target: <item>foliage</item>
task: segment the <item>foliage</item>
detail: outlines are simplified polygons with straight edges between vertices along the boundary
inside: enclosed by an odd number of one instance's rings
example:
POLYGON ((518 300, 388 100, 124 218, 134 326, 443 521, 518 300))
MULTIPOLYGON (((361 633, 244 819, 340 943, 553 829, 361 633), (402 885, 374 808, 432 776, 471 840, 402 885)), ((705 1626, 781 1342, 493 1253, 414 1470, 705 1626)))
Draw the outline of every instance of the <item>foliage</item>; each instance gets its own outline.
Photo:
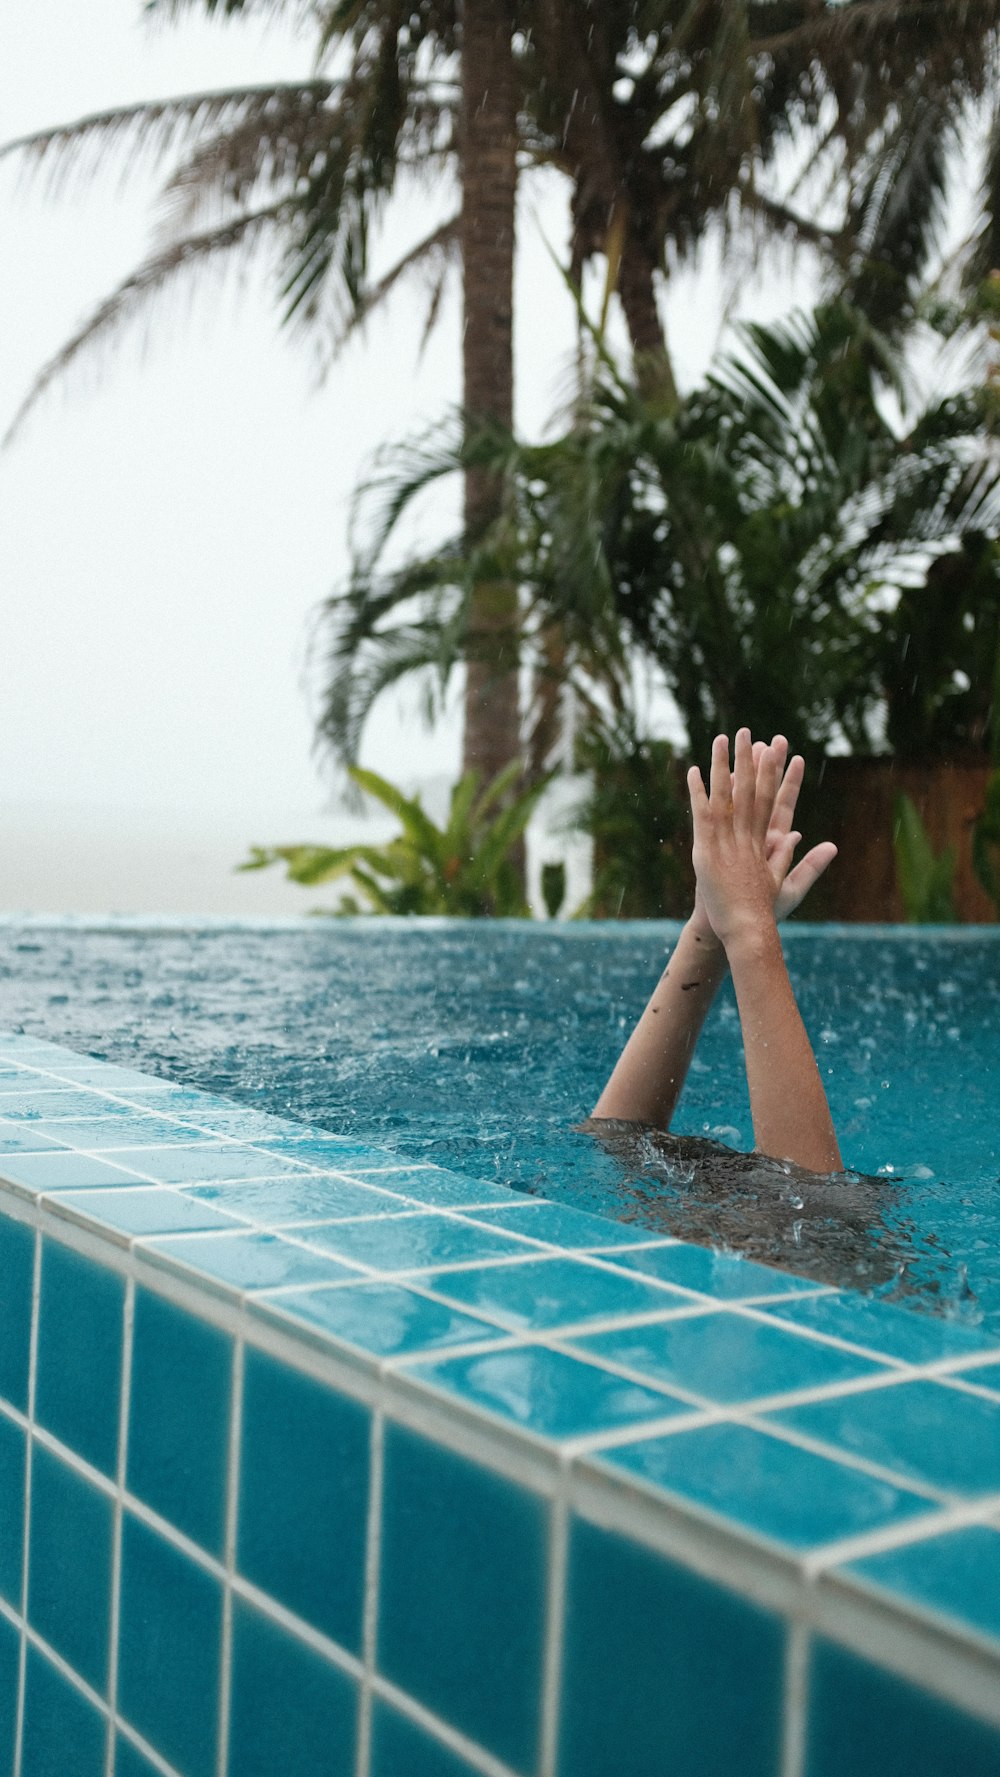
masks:
POLYGON ((972 858, 977 877, 986 892, 993 901, 1000 917, 1000 765, 993 772, 987 784, 983 810, 974 825, 972 836, 972 858))
POLYGON ((564 902, 566 893, 566 868, 562 860, 544 863, 541 870, 541 889, 543 901, 549 918, 554 919, 558 917, 564 902))
POLYGON ((690 904, 690 834, 680 788, 679 770, 671 747, 664 741, 642 740, 628 727, 584 733, 578 747, 577 767, 588 773, 591 789, 573 816, 575 826, 594 840, 593 882, 590 896, 578 914, 601 918, 661 918, 682 914, 690 904))
MULTIPOLYGON (((743 0, 740 5, 621 0, 516 0, 513 11, 521 165, 559 168, 571 184, 570 266, 576 278, 594 256, 608 260, 608 290, 619 287, 637 352, 667 352, 653 294, 656 277, 693 256, 711 231, 740 238, 751 255, 775 235, 821 253, 832 289, 844 290, 884 328, 908 322, 946 221, 954 142, 969 139, 970 110, 995 89, 1000 0, 941 0, 917 6, 898 0, 743 0)), ((162 222, 154 252, 105 299, 35 379, 26 407, 85 350, 114 336, 172 286, 266 245, 277 252, 277 301, 285 320, 308 327, 325 356, 406 277, 426 279, 428 326, 439 312, 445 281, 459 258, 457 201, 429 233, 380 276, 373 275, 371 246, 394 190, 417 179, 439 194, 459 167, 458 0, 424 0, 418 7, 364 0, 147 0, 147 14, 171 20, 190 10, 225 20, 290 13, 314 34, 315 74, 295 82, 191 94, 112 109, 25 137, 3 150, 55 176, 92 171, 107 157, 166 165, 162 222)), ((997 264, 1000 229, 1000 116, 998 112, 987 144, 976 224, 966 255, 973 281, 997 264)))
POLYGON ((424 668, 431 710, 463 652, 478 646, 468 622, 470 586, 492 576, 521 586, 523 657, 534 664, 536 688, 554 671, 573 687, 586 722, 635 724, 633 681, 636 660, 658 672, 680 706, 692 751, 706 757, 713 734, 746 721, 760 734, 786 730, 817 751, 834 741, 870 752, 887 698, 891 741, 906 757, 978 741, 987 716, 983 669, 1000 651, 1000 555, 990 538, 1000 514, 1000 472, 992 438, 995 399, 982 388, 923 406, 900 435, 886 417, 886 390, 902 394, 903 366, 890 344, 855 310, 837 303, 775 325, 742 328, 739 346, 670 414, 624 379, 599 343, 593 389, 567 432, 548 444, 528 445, 496 428, 470 433, 457 421, 388 454, 358 499, 352 579, 325 607, 328 669, 320 732, 340 757, 355 757, 365 717, 384 687, 424 668), (470 552, 457 534, 429 553, 385 566, 398 529, 424 491, 473 462, 488 465, 507 485, 503 516, 470 552))
POLYGON ((907 921, 914 923, 953 923, 956 919, 953 895, 953 886, 956 863, 955 847, 949 846, 938 858, 934 855, 926 829, 912 800, 904 793, 896 797, 894 807, 894 845, 898 879, 907 921))
MULTIPOLYGON (((466 773, 452 791, 448 821, 438 827, 423 808, 419 796, 409 797, 376 773, 353 766, 349 774, 358 787, 392 812, 400 820, 401 833, 384 845, 358 844, 335 849, 309 845, 255 847, 241 869, 252 870, 284 862, 289 880, 310 886, 346 877, 366 897, 365 911, 388 915, 528 917, 529 911, 521 884, 516 852, 545 783, 518 789, 519 767, 515 762, 481 790, 476 772, 466 773)), ((341 913, 362 911, 355 899, 340 906, 341 913)))

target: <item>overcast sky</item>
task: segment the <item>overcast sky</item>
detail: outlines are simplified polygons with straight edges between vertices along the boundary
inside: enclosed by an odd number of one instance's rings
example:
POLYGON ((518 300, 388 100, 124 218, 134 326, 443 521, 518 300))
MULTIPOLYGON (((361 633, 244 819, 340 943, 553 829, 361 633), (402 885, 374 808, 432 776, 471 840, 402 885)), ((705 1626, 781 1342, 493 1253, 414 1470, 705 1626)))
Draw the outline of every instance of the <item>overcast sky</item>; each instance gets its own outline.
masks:
MULTIPOLYGON (((219 820, 263 839, 323 808, 329 789, 311 749, 311 721, 303 680, 311 612, 345 571, 349 492, 378 445, 442 414, 459 396, 458 301, 453 297, 418 367, 423 311, 418 290, 402 295, 317 387, 311 353, 281 330, 265 271, 189 287, 101 359, 46 397, 0 460, 0 585, 2 589, 0 796, 8 818, 7 873, 19 810, 37 831, 91 810, 112 811, 126 832, 152 820, 185 830, 219 820)), ((309 75, 312 47, 284 26, 208 25, 194 11, 173 28, 143 22, 140 0, 7 0, 0 96, 0 140, 144 97, 309 75)), ((138 169, 123 183, 118 166, 54 199, 43 184, 0 166, 4 279, 0 288, 0 430, 6 429, 36 370, 148 248, 156 218, 156 169, 138 169)), ((553 177, 527 193, 520 224, 517 355, 519 422, 537 431, 564 392, 573 336, 572 308, 549 254, 565 249, 565 191, 553 177)), ((455 721, 428 737, 409 703, 392 700, 369 726, 364 762, 399 778, 454 771, 459 753, 455 721)), ((719 267, 708 262, 699 276, 679 279, 667 306, 668 328, 684 381, 700 375, 716 341, 721 315, 719 267)), ((400 250, 435 213, 435 199, 411 197, 389 222, 384 252, 400 250)), ((754 313, 773 314, 788 305, 790 284, 759 281, 747 296, 754 313)))

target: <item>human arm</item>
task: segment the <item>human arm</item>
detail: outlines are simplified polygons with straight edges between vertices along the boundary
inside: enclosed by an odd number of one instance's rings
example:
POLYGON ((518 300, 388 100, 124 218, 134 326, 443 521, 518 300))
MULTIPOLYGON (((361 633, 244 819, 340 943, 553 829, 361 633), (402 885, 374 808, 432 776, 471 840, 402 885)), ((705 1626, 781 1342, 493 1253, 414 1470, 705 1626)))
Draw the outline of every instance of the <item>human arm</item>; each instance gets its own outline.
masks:
MULTIPOLYGON (((729 966, 724 948, 712 928, 699 890, 691 917, 684 927, 669 962, 593 1110, 593 1118, 629 1120, 668 1129, 707 1013, 729 966)), ((771 744, 776 782, 765 844, 778 919, 794 910, 834 856, 837 849, 828 843, 816 847, 793 869, 789 869, 798 835, 792 835, 793 821, 805 764, 799 755, 786 762, 788 741, 778 735, 771 744)), ((756 771, 765 749, 760 741, 751 749, 756 771)))
POLYGON ((777 763, 771 748, 765 749, 756 768, 748 729, 736 736, 734 772, 730 771, 728 737, 720 736, 714 741, 709 793, 696 766, 688 774, 694 829, 694 865, 705 912, 731 968, 743 1036, 755 1142, 759 1151, 820 1173, 842 1170, 842 1161, 823 1085, 786 970, 776 922, 772 872, 767 859, 767 835, 777 778, 777 763))

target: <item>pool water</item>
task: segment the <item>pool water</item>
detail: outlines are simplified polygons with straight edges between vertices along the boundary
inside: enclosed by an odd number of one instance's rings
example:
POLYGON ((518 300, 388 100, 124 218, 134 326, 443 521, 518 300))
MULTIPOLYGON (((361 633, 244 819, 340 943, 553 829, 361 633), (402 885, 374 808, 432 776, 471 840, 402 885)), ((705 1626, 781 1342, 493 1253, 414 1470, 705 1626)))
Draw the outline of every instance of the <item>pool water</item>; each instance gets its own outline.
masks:
POLYGON ((0 926, 0 1023, 288 1116, 636 1224, 737 1250, 836 1283, 849 1283, 1000 1328, 1000 929, 787 928, 788 963, 826 1083, 849 1174, 827 1182, 732 1153, 753 1146, 735 1002, 727 986, 710 1017, 674 1124, 679 1140, 662 1142, 646 1132, 611 1127, 600 1140, 580 1129, 660 971, 677 927, 647 923, 559 927, 455 922, 307 922, 270 928, 36 922, 0 926))

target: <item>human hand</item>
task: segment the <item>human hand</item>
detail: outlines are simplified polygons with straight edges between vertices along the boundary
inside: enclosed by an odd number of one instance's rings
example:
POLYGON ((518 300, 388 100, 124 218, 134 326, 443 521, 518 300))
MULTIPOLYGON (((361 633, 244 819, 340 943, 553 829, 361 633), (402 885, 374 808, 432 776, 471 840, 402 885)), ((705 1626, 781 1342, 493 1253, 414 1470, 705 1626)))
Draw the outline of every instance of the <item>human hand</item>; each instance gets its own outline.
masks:
MULTIPOLYGON (((788 759, 788 740, 782 735, 776 735, 769 745, 775 761, 776 789, 765 842, 765 854, 774 885, 774 919, 780 921, 796 910, 810 889, 837 855, 837 848, 829 841, 815 846, 793 869, 792 860, 800 835, 791 831, 805 767, 801 754, 788 759)), ((696 888, 694 907, 689 923, 699 942, 711 946, 719 943, 706 911, 700 884, 696 888)), ((759 770, 766 743, 757 740, 752 746, 755 777, 759 770)))
POLYGON ((745 928, 757 930, 794 910, 837 852, 832 844, 817 846, 792 870, 792 857, 800 836, 791 826, 804 771, 803 761, 797 755, 784 771, 788 741, 778 735, 769 747, 752 743, 748 729, 740 729, 736 740, 734 773, 730 772, 728 738, 720 735, 713 745, 710 794, 706 794, 699 770, 693 767, 687 776, 695 828, 694 859, 698 884, 694 921, 704 939, 710 932, 724 947, 745 928))
MULTIPOLYGON (((779 735, 770 745, 776 750, 782 745, 784 752, 779 755, 778 772, 779 780, 767 836, 768 863, 776 886, 774 917, 779 922, 797 909, 809 891, 837 856, 837 846, 831 842, 822 842, 815 846, 792 868, 794 850, 801 836, 792 832, 795 811, 804 776, 805 764, 801 755, 792 756, 782 776, 782 767, 787 750, 787 741, 779 735), (790 848, 785 842, 791 840, 790 848)), ((763 743, 754 743, 755 762, 763 751, 763 743)))

